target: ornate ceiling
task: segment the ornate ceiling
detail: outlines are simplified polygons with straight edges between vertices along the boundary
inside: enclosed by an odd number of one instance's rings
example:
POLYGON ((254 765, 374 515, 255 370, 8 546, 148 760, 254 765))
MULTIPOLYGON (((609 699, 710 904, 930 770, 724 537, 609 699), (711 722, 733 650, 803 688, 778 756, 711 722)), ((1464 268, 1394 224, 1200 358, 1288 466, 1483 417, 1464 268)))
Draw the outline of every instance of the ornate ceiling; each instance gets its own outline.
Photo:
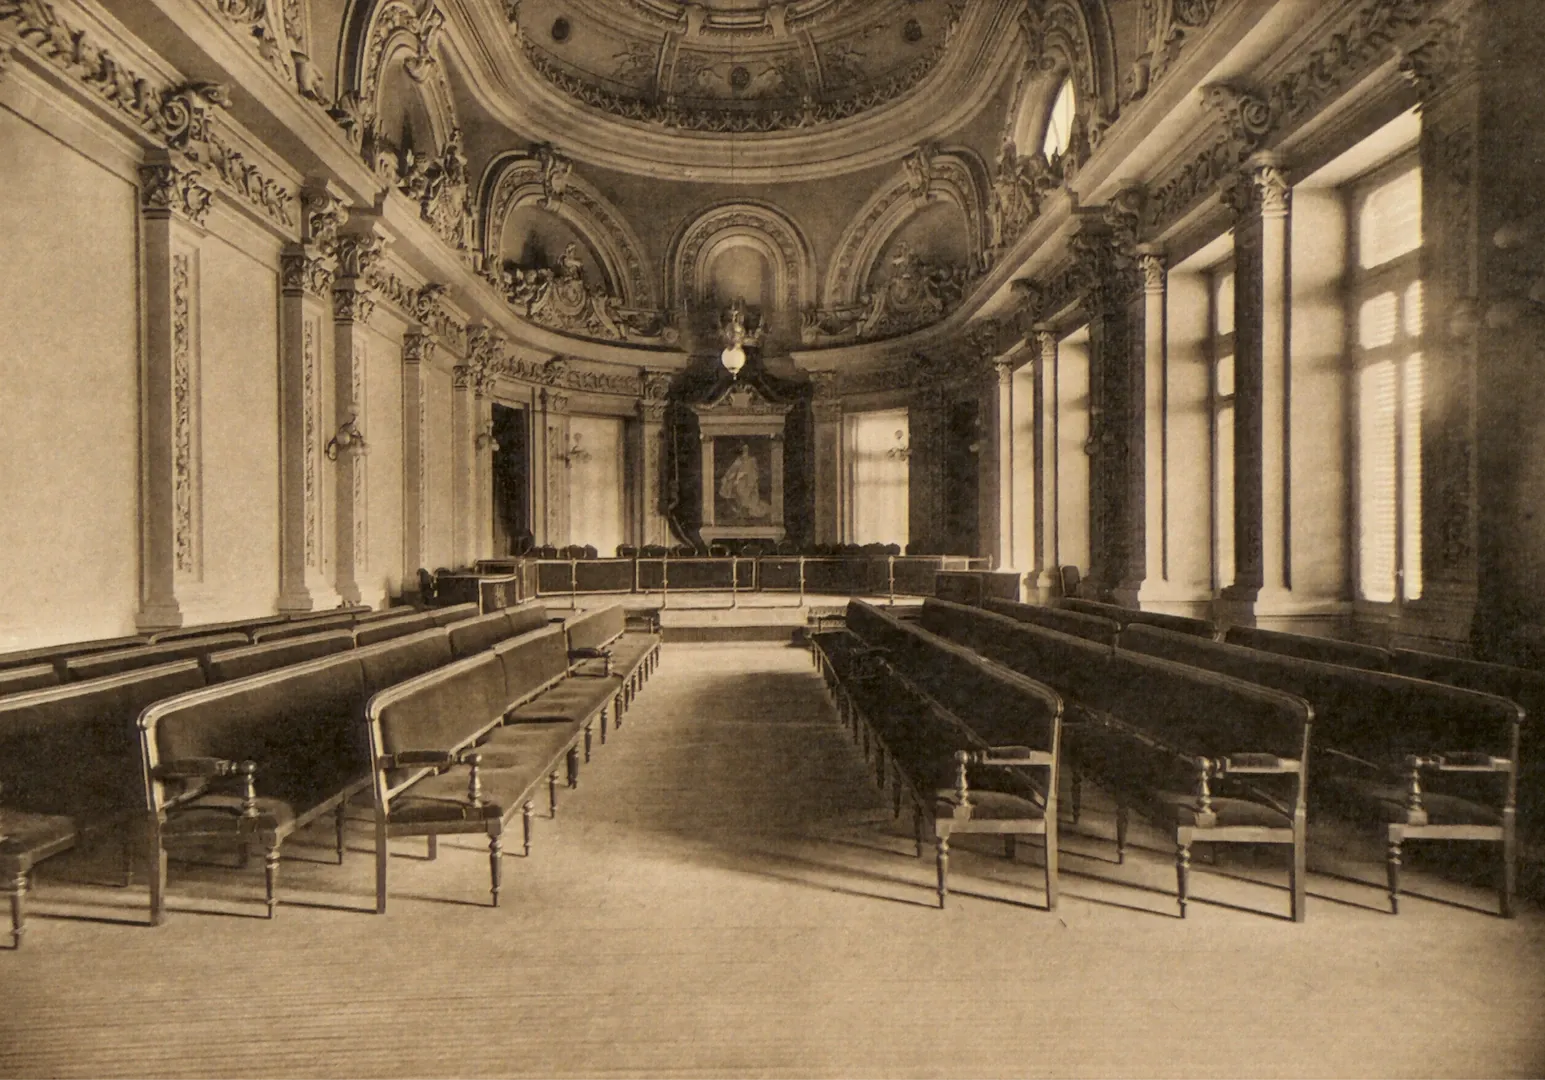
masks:
POLYGON ((976 112, 1011 70, 1016 10, 1015 0, 708 0, 505 0, 511 39, 509 62, 495 65, 504 93, 487 95, 484 105, 512 125, 565 148, 576 159, 648 175, 759 183, 832 175, 894 159, 921 140, 945 134, 976 112))

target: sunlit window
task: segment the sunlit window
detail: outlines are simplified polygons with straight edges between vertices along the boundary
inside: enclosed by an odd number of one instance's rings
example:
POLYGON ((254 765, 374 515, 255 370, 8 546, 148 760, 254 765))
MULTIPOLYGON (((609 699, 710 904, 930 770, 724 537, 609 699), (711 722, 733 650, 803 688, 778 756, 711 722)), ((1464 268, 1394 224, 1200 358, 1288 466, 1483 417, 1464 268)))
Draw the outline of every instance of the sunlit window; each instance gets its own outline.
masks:
POLYGON ((909 511, 908 499, 910 444, 907 410, 901 409, 850 414, 844 418, 848 467, 848 503, 847 542, 861 544, 873 542, 905 546, 908 541, 909 511))
POLYGON ((1423 283, 1419 275, 1422 239, 1420 167, 1408 158, 1357 183, 1351 194, 1357 248, 1351 294, 1356 405, 1357 561, 1359 595, 1365 600, 1384 603, 1418 599, 1422 594, 1421 428, 1424 388, 1422 351, 1423 283))
POLYGON ((1071 78, 1065 78, 1060 87, 1049 114, 1042 149, 1047 160, 1052 161, 1065 152, 1070 144, 1075 120, 1076 106, 1073 84, 1071 78))

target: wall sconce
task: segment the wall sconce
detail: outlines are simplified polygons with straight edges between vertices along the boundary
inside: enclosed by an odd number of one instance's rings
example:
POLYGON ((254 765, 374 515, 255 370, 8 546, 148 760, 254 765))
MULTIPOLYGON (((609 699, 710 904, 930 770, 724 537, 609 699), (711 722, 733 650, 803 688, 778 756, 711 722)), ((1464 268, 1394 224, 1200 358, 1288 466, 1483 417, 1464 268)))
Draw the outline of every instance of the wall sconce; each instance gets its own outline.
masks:
POLYGON ((475 446, 479 452, 490 448, 496 452, 501 448, 494 435, 493 425, 490 420, 476 435, 475 446))
POLYGON ((326 458, 331 461, 336 461, 341 453, 353 452, 362 453, 366 450, 366 440, 357 425, 357 416, 351 416, 348 420, 341 424, 337 432, 328 442, 325 447, 326 458))
POLYGON ((895 433, 896 444, 887 450, 887 456, 892 459, 907 460, 911 452, 909 444, 903 431, 898 429, 895 433))
POLYGON ((556 456, 565 463, 565 467, 571 467, 576 463, 584 463, 591 460, 591 453, 581 445, 581 436, 575 432, 571 437, 571 442, 567 451, 556 456))

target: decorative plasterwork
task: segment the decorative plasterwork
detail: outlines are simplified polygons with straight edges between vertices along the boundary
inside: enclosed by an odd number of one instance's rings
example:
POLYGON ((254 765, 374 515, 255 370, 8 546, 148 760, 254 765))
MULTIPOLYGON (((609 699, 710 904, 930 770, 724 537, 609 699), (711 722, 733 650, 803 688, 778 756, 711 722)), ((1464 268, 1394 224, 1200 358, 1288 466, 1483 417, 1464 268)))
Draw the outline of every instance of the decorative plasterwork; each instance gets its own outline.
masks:
POLYGON ((281 254, 280 279, 281 289, 288 294, 307 294, 324 300, 328 300, 334 277, 334 272, 328 261, 313 248, 298 246, 281 254))
MULTIPOLYGON (((965 0, 945 0, 939 14, 910 11, 908 5, 869 0, 857 18, 835 22, 830 30, 818 31, 811 20, 790 33, 788 4, 778 4, 754 13, 718 13, 693 4, 681 9, 673 25, 617 38, 609 62, 577 61, 572 48, 549 48, 537 33, 518 33, 525 61, 547 86, 577 104, 630 123, 693 132, 730 133, 773 133, 837 123, 892 103, 918 90, 948 52, 966 6, 965 0), (878 49, 877 34, 906 43, 899 48, 878 49), (930 30, 924 35, 918 15, 929 16, 930 30), (909 16, 917 34, 904 33, 909 16)), ((617 20, 613 10, 597 15, 606 24, 617 20)))
POLYGON ((265 175, 259 167, 248 163, 216 123, 227 101, 223 88, 210 83, 157 84, 159 80, 128 68, 106 48, 96 45, 92 31, 64 20, 48 0, 0 0, 0 29, 40 59, 71 78, 153 140, 205 167, 232 194, 278 225, 294 226, 291 207, 295 194, 281 181, 265 175))
POLYGON ((461 130, 453 127, 435 154, 430 155, 403 149, 396 171, 396 188, 418 205, 421 219, 449 246, 470 260, 475 246, 475 221, 472 207, 471 188, 461 130))
POLYGON ((985 168, 975 153, 965 148, 940 149, 927 144, 908 155, 896 177, 869 200, 840 237, 825 280, 824 302, 831 308, 858 306, 886 243, 905 222, 932 203, 942 201, 958 207, 964 214, 971 271, 984 266, 987 241, 985 182, 985 168))
POLYGON ((213 193, 200 183, 201 175, 197 169, 186 169, 169 162, 142 165, 139 170, 140 180, 140 203, 143 211, 150 214, 160 213, 173 215, 198 225, 202 225, 212 205, 213 193))
POLYGON ((1155 229, 1167 226, 1221 186, 1253 154, 1308 119, 1376 65, 1391 58, 1395 48, 1418 37, 1403 59, 1414 68, 1423 62, 1411 58, 1426 47, 1429 58, 1452 55, 1444 43, 1452 23, 1428 17, 1442 0, 1373 0, 1357 7, 1313 48, 1299 54, 1292 67, 1274 76, 1262 90, 1238 83, 1213 84, 1202 89, 1203 101, 1220 115, 1221 126, 1192 157, 1172 169, 1153 185, 1147 219, 1155 229), (1416 33, 1426 27, 1427 36, 1416 33))
POLYGON ((688 224, 678 235, 668 260, 667 307, 674 311, 703 302, 708 257, 728 241, 745 240, 756 244, 771 257, 778 306, 791 311, 802 311, 816 304, 815 262, 807 240, 789 217, 771 205, 747 201, 722 204, 709 208, 688 224))
POLYGON ((1231 0, 1141 0, 1137 41, 1141 51, 1128 66, 1121 90, 1123 104, 1143 98, 1172 68, 1186 42, 1202 32, 1231 0))
POLYGON ((180 575, 197 576, 200 569, 200 548, 195 508, 198 487, 197 464, 195 451, 198 389, 195 314, 197 306, 192 254, 187 252, 173 253, 171 264, 172 351, 171 358, 172 394, 173 507, 174 571, 180 575))
POLYGON ((554 214, 577 231, 600 262, 608 278, 604 288, 618 291, 620 306, 645 310, 659 307, 658 290, 643 257, 643 245, 621 214, 593 185, 575 173, 571 162, 554 148, 542 146, 527 154, 511 153, 495 158, 485 171, 479 200, 483 225, 481 245, 486 265, 498 258, 503 233, 510 214, 519 207, 535 206, 554 214))

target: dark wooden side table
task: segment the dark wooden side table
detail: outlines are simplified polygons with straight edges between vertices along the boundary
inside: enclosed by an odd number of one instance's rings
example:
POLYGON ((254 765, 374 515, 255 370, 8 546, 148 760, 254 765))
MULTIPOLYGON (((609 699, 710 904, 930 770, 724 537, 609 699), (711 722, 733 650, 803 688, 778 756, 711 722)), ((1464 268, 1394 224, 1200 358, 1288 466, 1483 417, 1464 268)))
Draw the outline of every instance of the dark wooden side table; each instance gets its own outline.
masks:
POLYGON ((24 930, 25 912, 25 894, 29 886, 33 868, 39 863, 74 846, 77 834, 74 820, 68 816, 49 815, 13 810, 0 806, 0 887, 9 892, 11 905, 13 948, 19 948, 24 930))

